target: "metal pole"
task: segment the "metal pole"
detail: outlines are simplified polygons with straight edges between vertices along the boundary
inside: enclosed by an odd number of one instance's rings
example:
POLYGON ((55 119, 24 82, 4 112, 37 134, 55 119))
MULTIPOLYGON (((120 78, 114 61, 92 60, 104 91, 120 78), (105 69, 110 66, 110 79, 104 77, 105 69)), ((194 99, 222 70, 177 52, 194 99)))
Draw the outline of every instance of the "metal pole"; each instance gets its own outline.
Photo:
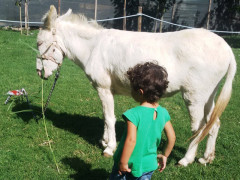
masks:
POLYGON ((97 4, 98 4, 97 0, 95 0, 95 20, 97 20, 97 4))
POLYGON ((21 3, 19 7, 20 9, 20 25, 21 35, 22 33, 22 17, 21 13, 22 15, 21 10, 21 3))
POLYGON ((28 28, 29 30, 28 23, 29 19, 28 14, 28 0, 25 0, 25 28, 27 31, 27 36, 28 34, 28 28))
POLYGON ((24 6, 25 4, 24 8, 25 6, 25 29, 27 29, 27 2, 25 0, 24 6))

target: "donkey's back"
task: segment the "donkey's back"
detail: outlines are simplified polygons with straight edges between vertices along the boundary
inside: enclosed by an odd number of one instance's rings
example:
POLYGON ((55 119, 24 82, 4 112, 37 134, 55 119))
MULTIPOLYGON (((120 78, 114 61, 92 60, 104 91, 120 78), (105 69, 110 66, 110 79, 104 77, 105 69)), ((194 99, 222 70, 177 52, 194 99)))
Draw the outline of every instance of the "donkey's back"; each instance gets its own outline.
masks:
POLYGON ((235 61, 231 48, 228 45, 222 38, 204 29, 192 29, 175 32, 165 33, 144 33, 115 30, 104 30, 102 34, 98 34, 102 39, 100 44, 95 48, 99 50, 98 57, 93 57, 91 61, 102 61, 101 63, 93 63, 90 65, 93 73, 97 73, 96 71, 101 65, 104 71, 108 72, 111 77, 111 81, 109 81, 115 93, 125 94, 129 92, 129 82, 126 76, 126 71, 138 63, 149 61, 157 61, 158 64, 166 68, 169 75, 169 88, 167 89, 167 93, 177 92, 181 89, 193 88, 194 89, 204 84, 204 86, 212 91, 227 72, 230 61, 235 61), (96 69, 92 67, 95 64, 96 64, 96 69))

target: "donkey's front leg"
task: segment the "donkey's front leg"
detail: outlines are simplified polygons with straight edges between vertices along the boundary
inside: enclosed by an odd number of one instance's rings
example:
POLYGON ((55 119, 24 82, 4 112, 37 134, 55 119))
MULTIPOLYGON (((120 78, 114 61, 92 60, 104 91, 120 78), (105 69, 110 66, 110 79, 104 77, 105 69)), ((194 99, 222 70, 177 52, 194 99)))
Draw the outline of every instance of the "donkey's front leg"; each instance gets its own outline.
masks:
POLYGON ((102 144, 105 148, 104 152, 104 156, 112 156, 116 148, 116 142, 115 125, 116 119, 114 113, 114 100, 113 95, 110 89, 98 88, 97 89, 98 93, 100 98, 102 102, 103 112, 105 121, 104 128, 104 133, 102 141, 102 144))

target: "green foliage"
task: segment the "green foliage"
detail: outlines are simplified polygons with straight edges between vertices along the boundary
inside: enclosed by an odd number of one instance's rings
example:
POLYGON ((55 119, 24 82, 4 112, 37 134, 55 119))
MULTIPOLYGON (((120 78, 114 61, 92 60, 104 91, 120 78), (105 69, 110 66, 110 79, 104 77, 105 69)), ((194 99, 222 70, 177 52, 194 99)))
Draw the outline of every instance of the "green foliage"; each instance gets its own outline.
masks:
POLYGON ((235 1, 236 0, 214 0, 213 2, 214 4, 213 9, 211 13, 211 22, 210 20, 211 29, 216 29, 226 31, 231 31, 233 30, 238 31, 240 27, 239 22, 239 12, 240 14, 239 8, 240 8, 239 4, 239 0, 235 1))
MULTIPOLYGON (((24 98, 15 97, 6 105, 3 104, 7 97, 6 93, 10 90, 25 88, 29 95, 29 99, 35 114, 41 114, 41 96, 42 80, 36 75, 35 64, 36 52, 24 44, 25 43, 36 49, 36 36, 38 31, 32 31, 29 36, 24 36, 17 32, 0 30, 0 52, 1 56, 0 73, 1 80, 0 89, 0 179, 85 179, 100 180, 108 179, 113 163, 112 158, 106 158, 102 156, 102 148, 99 144, 99 141, 102 136, 104 123, 103 122, 101 103, 95 91, 86 77, 83 71, 69 60, 65 59, 60 73, 60 77, 57 83, 50 102, 49 107, 46 113, 46 124, 54 154, 60 170, 60 174, 58 174, 53 158, 52 154, 48 145, 43 120, 35 121, 31 112, 28 112, 29 108, 24 98)), ((240 74, 238 71, 233 86, 233 92, 231 100, 227 108, 221 118, 221 126, 216 148, 216 158, 212 164, 205 166, 200 165, 197 161, 187 167, 179 167, 175 165, 185 154, 188 143, 186 140, 191 136, 190 129, 190 124, 188 114, 180 94, 178 94, 173 97, 161 100, 161 104, 169 110, 176 133, 177 139, 173 152, 169 158, 167 168, 163 173, 155 172, 152 179, 205 179, 240 179, 239 170, 240 146, 239 140, 240 136, 239 116, 240 94, 240 74)), ((117 140, 119 141, 121 137, 122 131, 125 125, 121 117, 122 113, 129 108, 137 105, 131 98, 122 96, 115 96, 115 104, 117 121, 116 126, 117 140)), ((52 76, 50 79, 44 82, 44 100, 46 100, 54 79, 52 76)), ((235 45, 233 49, 239 64, 240 47, 235 43, 235 45)), ((205 141, 199 147, 197 158, 203 157, 205 141)), ((227 42, 233 43, 236 37, 227 37, 227 42)), ((166 140, 164 135, 161 148, 166 140)))
MULTIPOLYGON (((127 15, 132 15, 138 13, 138 6, 142 6, 143 8, 143 13, 160 19, 163 15, 165 11, 170 9, 173 5, 175 2, 175 0, 147 0, 149 1, 141 0, 133 0, 129 1, 126 1, 126 6, 127 12, 126 10, 127 15)), ((110 0, 112 3, 114 7, 114 16, 117 17, 121 17, 123 13, 124 1, 114 0, 110 0)), ((152 31, 154 25, 154 21, 150 20, 148 19, 150 18, 143 18, 142 21, 143 26, 142 27, 142 31, 152 31)), ((126 21, 126 24, 127 30, 137 30, 138 19, 136 18, 130 18, 132 19, 126 21)), ((113 27, 116 29, 122 29, 123 25, 122 22, 124 21, 120 21, 116 20, 117 21, 113 21, 113 27)), ((109 23, 107 22, 106 22, 102 24, 106 25, 105 26, 109 23)))
MULTIPOLYGON (((16 0, 15 2, 15 6, 17 6, 21 7, 22 5, 22 0, 16 0)), ((30 0, 24 0, 25 3, 29 3, 30 0)))
POLYGON ((21 4, 22 0, 16 0, 15 5, 16 6, 22 7, 21 6, 21 4))

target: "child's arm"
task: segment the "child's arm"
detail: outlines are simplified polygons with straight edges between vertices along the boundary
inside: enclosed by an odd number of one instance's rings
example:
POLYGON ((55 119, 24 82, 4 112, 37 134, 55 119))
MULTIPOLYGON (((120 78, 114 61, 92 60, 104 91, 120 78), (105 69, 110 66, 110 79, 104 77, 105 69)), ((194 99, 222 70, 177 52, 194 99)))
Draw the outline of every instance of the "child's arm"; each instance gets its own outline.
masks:
POLYGON ((160 164, 161 168, 158 170, 161 172, 165 169, 168 156, 169 156, 174 146, 176 138, 175 133, 175 132, 170 121, 168 121, 165 125, 164 129, 165 131, 166 137, 167 135, 168 142, 163 154, 163 155, 160 154, 157 156, 160 160, 160 164))
POLYGON ((135 125, 130 121, 127 121, 127 134, 121 157, 119 167, 119 173, 121 176, 121 172, 131 172, 131 169, 128 168, 128 162, 131 155, 134 149, 136 142, 136 137, 137 129, 135 125))

